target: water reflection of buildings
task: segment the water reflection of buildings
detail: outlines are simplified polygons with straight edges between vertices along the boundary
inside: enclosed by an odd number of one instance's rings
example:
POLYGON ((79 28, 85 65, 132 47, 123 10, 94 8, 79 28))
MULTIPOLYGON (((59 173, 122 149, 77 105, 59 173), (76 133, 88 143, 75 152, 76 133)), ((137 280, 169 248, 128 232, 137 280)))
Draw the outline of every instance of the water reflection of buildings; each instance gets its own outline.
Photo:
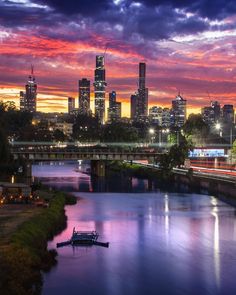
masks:
POLYGON ((213 206, 211 214, 214 216, 214 237, 213 241, 214 261, 215 274, 216 282, 218 289, 220 286, 220 253, 219 234, 219 218, 217 204, 218 206, 218 201, 216 198, 212 197, 211 199, 211 203, 213 206))
POLYGON ((165 235, 167 247, 169 243, 169 201, 168 194, 165 194, 164 196, 164 200, 165 208, 164 206, 165 218, 165 235))

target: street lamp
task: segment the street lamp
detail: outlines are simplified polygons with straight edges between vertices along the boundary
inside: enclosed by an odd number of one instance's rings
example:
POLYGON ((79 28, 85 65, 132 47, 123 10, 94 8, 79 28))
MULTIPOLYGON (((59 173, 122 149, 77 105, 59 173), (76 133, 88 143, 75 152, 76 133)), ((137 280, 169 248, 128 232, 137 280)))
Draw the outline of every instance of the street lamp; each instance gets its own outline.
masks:
POLYGON ((222 134, 221 125, 218 121, 215 125, 216 130, 220 131, 219 132, 220 137, 222 137, 222 134))
POLYGON ((149 129, 149 134, 153 135, 155 132, 156 131, 152 128, 149 129))
POLYGON ((230 133, 230 145, 232 148, 234 135, 235 132, 234 131, 235 125, 233 124, 231 124, 230 133))
POLYGON ((151 129, 150 127, 149 132, 151 139, 151 143, 153 143, 153 141, 155 137, 154 138, 155 131, 152 127, 151 129))
POLYGON ((170 131, 169 128, 165 128, 167 129, 162 129, 161 132, 164 136, 164 139, 164 140, 163 139, 162 138, 163 142, 165 142, 163 141, 165 140, 167 144, 168 139, 168 135, 170 131))

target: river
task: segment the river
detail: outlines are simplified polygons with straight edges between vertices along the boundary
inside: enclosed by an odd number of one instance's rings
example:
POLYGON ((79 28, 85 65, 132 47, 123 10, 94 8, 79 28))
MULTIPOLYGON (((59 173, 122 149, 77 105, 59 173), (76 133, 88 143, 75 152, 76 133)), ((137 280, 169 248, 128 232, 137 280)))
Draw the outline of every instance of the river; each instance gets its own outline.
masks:
POLYGON ((182 294, 191 295, 220 294, 230 295, 236 294, 236 225, 235 208, 212 196, 200 194, 172 193, 161 191, 157 188, 150 188, 147 180, 131 179, 126 191, 118 178, 115 182, 120 185, 114 185, 114 190, 107 184, 98 185, 89 175, 74 171, 74 165, 60 165, 56 166, 33 166, 33 174, 44 183, 69 191, 74 191, 75 195, 83 198, 74 206, 67 206, 68 227, 48 244, 48 248, 55 248, 57 242, 65 241, 70 238, 73 227, 82 230, 95 230, 99 232, 99 240, 110 243, 109 248, 97 247, 73 247, 69 246, 58 249, 58 264, 48 273, 44 274, 43 295, 77 294, 120 295, 144 294, 155 295, 182 294), (104 188, 105 192, 99 192, 104 188))

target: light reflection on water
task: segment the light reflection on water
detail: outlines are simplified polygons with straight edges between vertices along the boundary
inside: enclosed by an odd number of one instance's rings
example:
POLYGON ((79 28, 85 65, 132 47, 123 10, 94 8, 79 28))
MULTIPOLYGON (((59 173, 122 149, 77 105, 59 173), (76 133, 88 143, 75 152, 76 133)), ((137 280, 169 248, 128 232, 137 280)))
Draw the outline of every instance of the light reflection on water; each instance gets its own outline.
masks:
MULTIPOLYGON (((58 249, 58 265, 48 273, 44 275, 45 282, 43 290, 43 295, 58 294, 96 294, 101 295, 140 294, 184 294, 188 295, 223 294, 236 294, 236 283, 235 279, 236 267, 235 251, 236 247, 236 228, 235 209, 214 197, 203 195, 153 192, 153 193, 91 193, 81 192, 75 194, 84 198, 74 206, 66 206, 66 212, 68 219, 68 227, 49 244, 49 248, 55 248, 57 242, 69 239, 74 226, 80 230, 97 230, 100 235, 100 241, 110 241, 110 248, 92 247, 66 247, 58 249)), ((54 184, 61 185, 59 172, 55 172, 54 184)))
POLYGON ((122 179, 120 178, 112 177, 108 179, 101 179, 82 172, 75 172, 79 167, 79 171, 86 171, 90 168, 88 164, 82 164, 78 166, 76 163, 60 163, 55 162, 50 165, 47 163, 42 163, 39 165, 32 165, 32 173, 35 181, 40 181, 45 184, 52 187, 56 186, 59 189, 67 191, 98 192, 106 191, 125 192, 145 192, 153 190, 152 185, 150 187, 150 182, 146 179, 138 179, 134 177, 127 177, 122 179))

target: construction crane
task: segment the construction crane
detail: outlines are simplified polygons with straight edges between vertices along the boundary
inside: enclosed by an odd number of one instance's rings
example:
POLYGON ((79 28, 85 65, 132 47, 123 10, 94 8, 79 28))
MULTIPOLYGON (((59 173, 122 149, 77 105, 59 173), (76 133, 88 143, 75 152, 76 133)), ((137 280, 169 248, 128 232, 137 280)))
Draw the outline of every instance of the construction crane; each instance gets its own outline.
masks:
POLYGON ((105 64, 105 57, 108 47, 108 43, 106 43, 106 44, 103 56, 104 56, 104 66, 105 64))
POLYGON ((211 102, 211 99, 209 91, 207 91, 208 97, 211 102))
POLYGON ((105 49, 103 56, 104 54, 104 58, 105 57, 107 49, 108 49, 108 44, 107 42, 105 49))

